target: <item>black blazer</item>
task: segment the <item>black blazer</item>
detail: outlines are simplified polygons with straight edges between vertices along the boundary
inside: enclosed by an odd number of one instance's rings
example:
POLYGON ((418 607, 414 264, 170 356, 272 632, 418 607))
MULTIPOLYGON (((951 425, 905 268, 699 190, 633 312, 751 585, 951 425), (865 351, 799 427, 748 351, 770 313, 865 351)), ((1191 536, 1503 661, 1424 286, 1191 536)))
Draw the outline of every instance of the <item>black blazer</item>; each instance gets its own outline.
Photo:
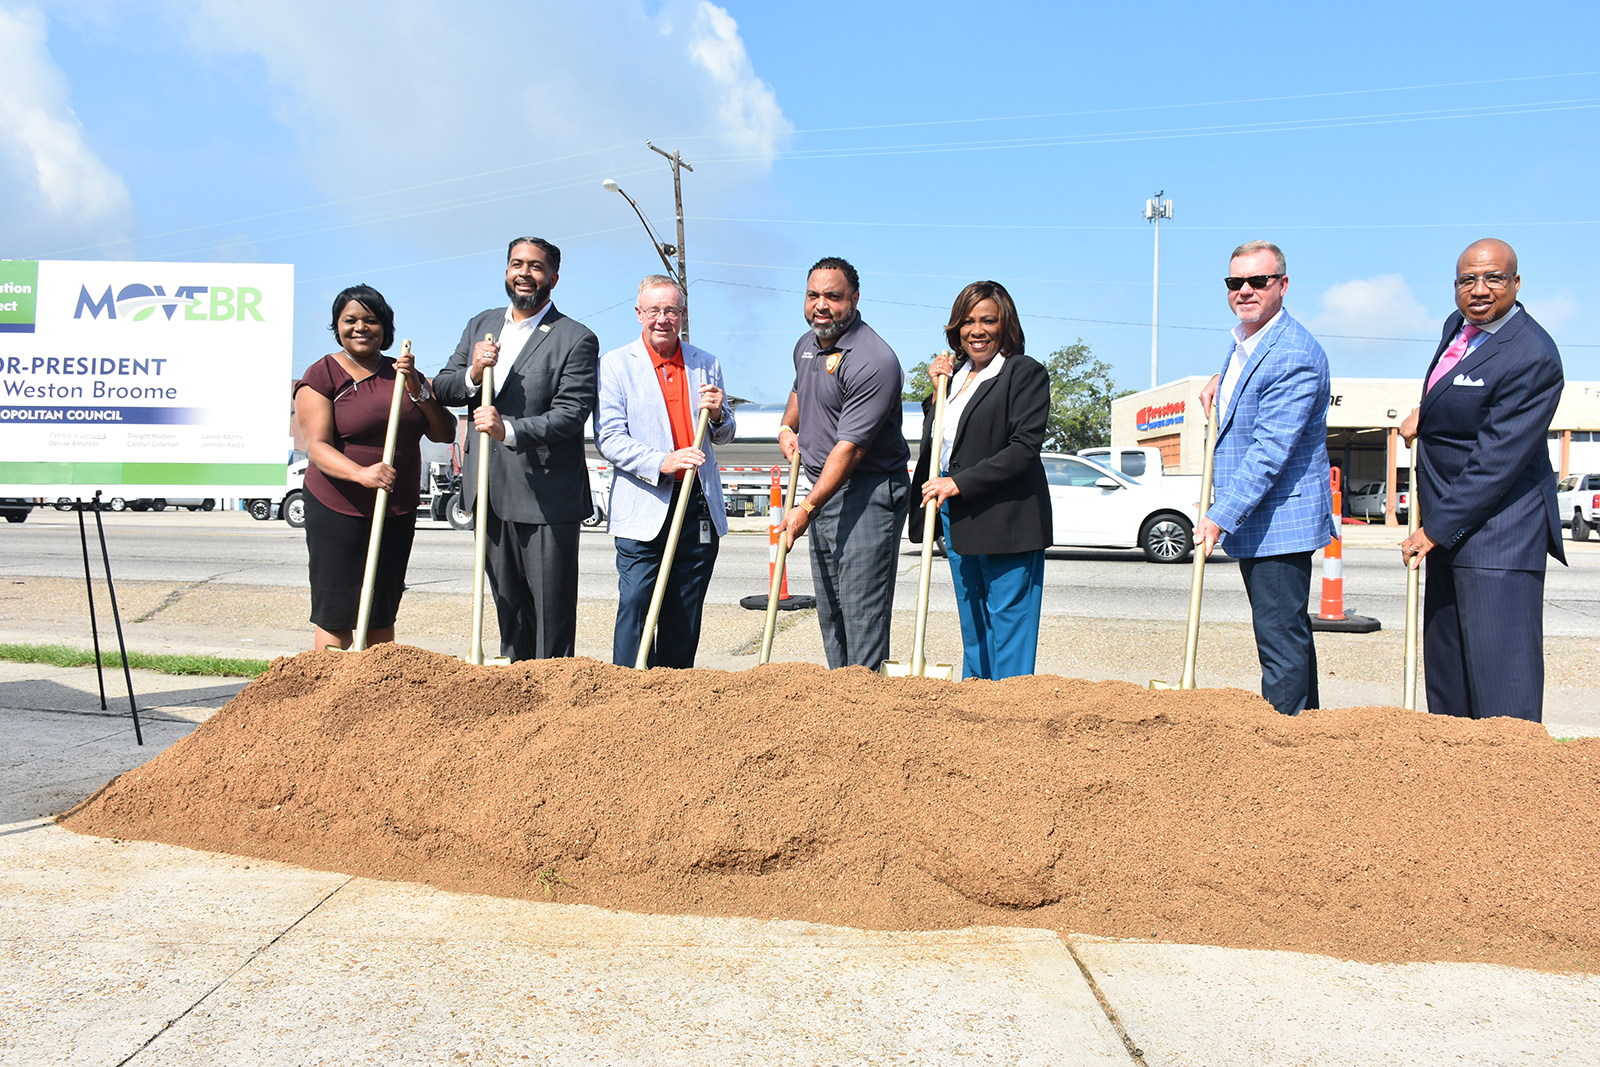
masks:
MULTIPOLYGON (((979 555, 1027 552, 1049 547, 1052 543, 1052 512, 1047 479, 1040 456, 1050 409, 1049 374, 1039 362, 1021 353, 1007 357, 997 376, 979 385, 963 412, 954 437, 949 470, 961 493, 949 499, 951 547, 959 554, 979 555)), ((931 393, 923 402, 924 416, 921 448, 912 483, 914 507, 910 517, 910 539, 920 543, 925 520, 920 501, 920 487, 927 479, 938 445, 932 442, 933 404, 931 393)))
MULTIPOLYGON (((1455 366, 1422 398, 1418 425, 1422 451, 1418 481, 1421 525, 1458 566, 1494 569, 1543 570, 1546 554, 1565 563, 1556 498, 1556 480, 1548 455, 1547 432, 1565 385, 1559 352, 1552 338, 1518 303, 1518 312, 1455 366)), ((1424 384, 1460 327, 1463 316, 1457 311, 1447 319, 1439 347, 1424 377, 1424 384)))
MULTIPOLYGON (((593 514, 585 457, 584 428, 597 404, 598 370, 598 339, 588 328, 551 307, 534 333, 512 359, 505 351, 496 370, 496 408, 515 433, 515 449, 490 439, 490 505, 502 520, 539 524, 582 521, 593 514)), ((489 331, 499 336, 506 308, 486 310, 470 320, 453 355, 432 383, 441 404, 474 410, 481 398, 473 392, 469 376, 473 346, 489 331)), ((477 485, 476 451, 479 435, 468 425, 464 450, 463 503, 469 510, 475 504, 477 485)))

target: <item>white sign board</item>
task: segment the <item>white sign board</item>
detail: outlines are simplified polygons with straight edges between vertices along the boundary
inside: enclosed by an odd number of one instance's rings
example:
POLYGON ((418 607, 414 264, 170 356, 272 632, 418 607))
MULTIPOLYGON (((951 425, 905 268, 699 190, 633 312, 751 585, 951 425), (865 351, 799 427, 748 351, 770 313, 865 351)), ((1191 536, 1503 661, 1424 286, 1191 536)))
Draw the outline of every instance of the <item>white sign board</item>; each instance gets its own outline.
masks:
POLYGON ((294 281, 292 265, 0 260, 0 496, 91 498, 98 488, 108 497, 260 497, 285 486, 291 377, 294 281))

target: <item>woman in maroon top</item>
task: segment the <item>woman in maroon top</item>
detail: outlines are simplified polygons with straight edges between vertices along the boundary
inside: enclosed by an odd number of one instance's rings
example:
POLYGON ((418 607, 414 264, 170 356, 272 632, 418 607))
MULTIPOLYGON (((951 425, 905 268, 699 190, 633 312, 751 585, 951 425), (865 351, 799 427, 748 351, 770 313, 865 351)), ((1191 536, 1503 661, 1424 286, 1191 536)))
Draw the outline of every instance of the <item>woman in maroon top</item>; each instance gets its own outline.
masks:
POLYGON ((296 413, 308 446, 305 506, 315 648, 352 646, 377 488, 389 490, 368 632, 368 643, 393 641, 420 496, 420 438, 446 443, 454 439, 457 420, 433 398, 427 380, 416 374, 412 357, 405 353, 397 360, 382 355, 394 342, 394 314, 381 294, 365 285, 344 289, 332 303, 332 326, 342 348, 313 364, 296 385, 296 413), (381 462, 396 374, 406 377, 393 467, 381 462))

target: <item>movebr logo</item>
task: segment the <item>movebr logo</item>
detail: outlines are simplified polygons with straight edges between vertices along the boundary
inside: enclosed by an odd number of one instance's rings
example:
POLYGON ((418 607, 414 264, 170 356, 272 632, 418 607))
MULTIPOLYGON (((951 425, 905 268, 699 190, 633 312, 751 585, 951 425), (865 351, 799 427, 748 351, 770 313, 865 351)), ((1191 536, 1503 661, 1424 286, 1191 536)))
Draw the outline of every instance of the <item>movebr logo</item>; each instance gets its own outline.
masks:
POLYGON ((35 333, 35 318, 38 265, 36 261, 0 260, 0 332, 21 333, 35 333))
POLYGON ((175 287, 171 296, 166 293, 164 286, 133 283, 119 289, 109 284, 98 299, 92 296, 87 286, 81 286, 73 318, 82 319, 86 311, 91 319, 99 319, 103 312, 109 320, 143 321, 152 317, 159 307, 170 321, 181 306, 184 321, 264 321, 260 308, 261 294, 259 288, 184 285, 175 287))

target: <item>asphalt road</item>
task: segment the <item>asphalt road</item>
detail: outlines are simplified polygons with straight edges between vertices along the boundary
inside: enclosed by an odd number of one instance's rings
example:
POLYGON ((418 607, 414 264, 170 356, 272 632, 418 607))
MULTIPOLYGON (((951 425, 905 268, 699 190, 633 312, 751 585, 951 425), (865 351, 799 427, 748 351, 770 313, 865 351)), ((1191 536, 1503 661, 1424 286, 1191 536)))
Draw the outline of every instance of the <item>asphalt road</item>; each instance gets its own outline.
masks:
MULTIPOLYGON (((307 580, 304 535, 279 521, 257 522, 238 512, 104 514, 114 578, 300 587, 307 580)), ((1092 618, 1171 620, 1186 616, 1192 567, 1148 564, 1137 551, 1051 550, 1046 565, 1045 614, 1092 618)), ((1344 568, 1347 610, 1378 618, 1386 628, 1404 628, 1405 579, 1391 544, 1398 535, 1372 529, 1347 533, 1344 568)), ((76 514, 36 509, 24 524, 0 524, 7 551, 0 572, 14 576, 75 577, 84 573, 76 514)), ((1571 567, 1552 566, 1547 575, 1545 623, 1548 636, 1588 637, 1600 634, 1600 543, 1567 544, 1571 567)), ((472 534, 424 521, 418 527, 409 573, 411 589, 464 594, 471 592, 472 534)), ((710 594, 711 602, 729 604, 767 589, 768 542, 764 532, 734 533, 724 540, 710 594)), ((1218 554, 1206 568, 1205 618, 1215 621, 1248 622, 1248 607, 1236 563, 1218 554)), ((580 594, 587 599, 616 598, 613 542, 602 530, 585 530, 580 541, 580 594)), ((921 559, 915 547, 903 541, 898 559, 897 608, 914 607, 921 559)), ((955 610, 948 567, 936 559, 931 584, 933 609, 955 610)), ((803 540, 790 568, 792 593, 810 592, 810 562, 803 540)), ((88 526, 95 574, 101 570, 92 514, 88 526)), ((1313 607, 1321 584, 1313 579, 1313 607)))

